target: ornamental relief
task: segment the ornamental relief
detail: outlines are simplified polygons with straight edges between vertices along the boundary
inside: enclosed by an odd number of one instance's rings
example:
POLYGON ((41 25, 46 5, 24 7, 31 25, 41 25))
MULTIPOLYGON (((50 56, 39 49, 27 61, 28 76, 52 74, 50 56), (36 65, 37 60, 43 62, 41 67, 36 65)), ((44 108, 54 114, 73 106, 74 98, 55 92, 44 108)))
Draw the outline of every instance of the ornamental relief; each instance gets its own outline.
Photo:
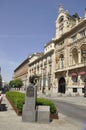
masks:
POLYGON ((82 43, 86 43, 86 37, 84 38, 82 38, 78 39, 78 42, 82 43))
POLYGON ((63 48, 58 49, 58 52, 60 52, 64 50, 64 46, 63 48))
POLYGON ((82 38, 78 39, 74 42, 69 43, 67 46, 72 46, 76 45, 80 46, 82 43, 85 44, 86 44, 86 38, 82 38))

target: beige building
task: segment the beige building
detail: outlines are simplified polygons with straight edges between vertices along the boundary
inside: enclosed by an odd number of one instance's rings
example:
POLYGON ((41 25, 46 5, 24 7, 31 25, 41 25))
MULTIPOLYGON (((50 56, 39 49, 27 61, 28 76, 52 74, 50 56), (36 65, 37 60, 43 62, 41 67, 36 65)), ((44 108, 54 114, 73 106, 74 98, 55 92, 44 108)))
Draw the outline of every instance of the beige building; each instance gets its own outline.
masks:
POLYGON ((23 82, 23 88, 25 89, 28 84, 28 66, 29 58, 27 58, 14 70, 14 74, 13 79, 21 79, 23 82))
POLYGON ((55 65, 55 80, 57 85, 57 89, 58 93, 75 94, 83 94, 84 90, 84 84, 85 74, 84 63, 84 59, 82 54, 83 50, 86 50, 86 12, 85 10, 85 14, 83 18, 80 18, 77 13, 71 16, 68 11, 64 11, 64 10, 61 4, 59 7, 59 9, 58 16, 56 20, 56 33, 54 39, 53 37, 53 41, 55 44, 55 56, 56 60, 55 65))
POLYGON ((62 5, 59 6, 58 15, 56 21, 56 32, 54 38, 44 46, 44 52, 42 53, 35 53, 29 57, 29 61, 27 58, 18 68, 15 69, 14 74, 14 78, 21 78, 25 83, 26 85, 26 80, 28 80, 30 75, 35 75, 37 76, 38 84, 38 91, 42 92, 43 93, 45 92, 47 94, 51 93, 52 95, 56 95, 59 93, 68 94, 68 95, 72 94, 76 95, 80 94, 81 96, 84 92, 84 81, 86 74, 84 66, 84 59, 83 54, 82 56, 84 49, 86 52, 86 10, 83 18, 80 18, 76 12, 74 15, 70 15, 68 11, 63 9, 62 5))
POLYGON ((54 72, 53 68, 55 68, 54 65, 54 56, 55 58, 54 53, 54 43, 51 41, 45 45, 44 48, 44 53, 36 53, 33 55, 32 55, 30 60, 29 61, 29 73, 31 77, 31 75, 35 75, 37 76, 38 86, 38 91, 42 92, 42 93, 46 92, 44 93, 49 93, 50 91, 51 86, 52 88, 52 84, 54 76, 54 72))

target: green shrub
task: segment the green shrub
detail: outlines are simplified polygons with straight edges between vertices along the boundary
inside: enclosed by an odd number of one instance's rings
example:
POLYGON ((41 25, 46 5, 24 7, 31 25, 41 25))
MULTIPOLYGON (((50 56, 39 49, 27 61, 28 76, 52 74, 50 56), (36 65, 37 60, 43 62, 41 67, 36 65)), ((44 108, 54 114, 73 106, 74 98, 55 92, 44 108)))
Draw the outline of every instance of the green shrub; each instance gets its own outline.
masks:
POLYGON ((37 102, 36 100, 37 104, 37 105, 41 105, 50 106, 50 112, 52 113, 54 113, 58 110, 57 109, 55 105, 51 100, 44 98, 37 98, 37 102))
POLYGON ((11 99, 10 100, 16 107, 19 111, 20 112, 22 112, 23 105, 25 100, 25 94, 20 92, 7 92, 6 94, 7 98, 11 99))
MULTIPOLYGON (((20 92, 7 92, 6 95, 16 107, 19 111, 20 112, 22 112, 23 105, 25 102, 25 94, 20 92)), ((51 113, 55 113, 57 110, 57 109, 55 105, 51 100, 44 98, 37 98, 36 103, 37 105, 41 105, 50 106, 50 111, 51 113)))

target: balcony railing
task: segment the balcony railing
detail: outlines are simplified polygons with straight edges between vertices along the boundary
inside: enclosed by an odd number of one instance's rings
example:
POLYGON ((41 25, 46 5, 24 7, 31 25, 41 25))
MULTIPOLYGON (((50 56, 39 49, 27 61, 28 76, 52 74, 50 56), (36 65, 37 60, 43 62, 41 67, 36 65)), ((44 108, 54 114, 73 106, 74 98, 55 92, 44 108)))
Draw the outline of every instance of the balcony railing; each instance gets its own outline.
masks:
POLYGON ((77 86, 78 84, 78 82, 74 82, 71 84, 77 86))

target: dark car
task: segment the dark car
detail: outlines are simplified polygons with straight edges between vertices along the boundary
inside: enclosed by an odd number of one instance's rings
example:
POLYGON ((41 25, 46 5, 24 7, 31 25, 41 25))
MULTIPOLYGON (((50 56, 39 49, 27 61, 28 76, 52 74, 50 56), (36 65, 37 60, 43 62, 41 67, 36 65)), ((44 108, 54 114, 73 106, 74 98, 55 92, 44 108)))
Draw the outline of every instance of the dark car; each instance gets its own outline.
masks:
POLYGON ((7 92, 8 90, 9 92, 9 87, 8 86, 4 86, 2 89, 2 92, 3 94, 7 92))

